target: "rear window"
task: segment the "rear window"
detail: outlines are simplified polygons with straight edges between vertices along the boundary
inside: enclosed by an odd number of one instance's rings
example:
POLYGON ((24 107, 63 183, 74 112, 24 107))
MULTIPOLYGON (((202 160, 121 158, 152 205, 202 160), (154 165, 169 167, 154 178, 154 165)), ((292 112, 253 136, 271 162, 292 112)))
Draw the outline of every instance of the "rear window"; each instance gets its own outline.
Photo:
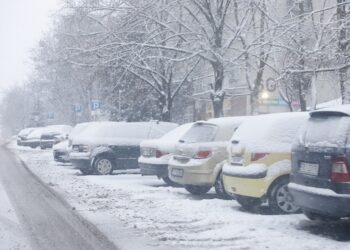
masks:
POLYGON ((305 146, 310 147, 343 147, 346 145, 350 127, 350 117, 342 116, 322 116, 318 117, 314 117, 310 118, 304 131, 304 141, 305 146))
POLYGON ((205 124, 196 124, 191 128, 189 129, 181 139, 181 141, 183 141, 187 143, 188 143, 209 142, 214 140, 216 134, 217 126, 213 125, 205 124))
POLYGON ((245 122, 243 122, 232 136, 231 141, 236 141, 240 143, 240 145, 251 152, 284 152, 282 153, 290 152, 292 143, 295 139, 298 131, 302 125, 306 122, 309 117, 307 113, 299 113, 289 113, 271 114, 255 116, 245 122))

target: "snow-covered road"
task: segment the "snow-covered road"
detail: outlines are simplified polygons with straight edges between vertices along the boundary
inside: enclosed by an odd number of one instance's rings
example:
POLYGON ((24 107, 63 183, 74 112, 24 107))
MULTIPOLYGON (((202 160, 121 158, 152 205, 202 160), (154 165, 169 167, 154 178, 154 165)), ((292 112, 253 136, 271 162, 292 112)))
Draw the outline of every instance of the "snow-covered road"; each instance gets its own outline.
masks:
MULTIPOLYGON (((6 151, 0 148, 0 155, 1 163, 0 167, 2 183, 15 210, 24 232, 27 236, 33 249, 37 250, 46 249, 54 250, 65 249, 83 250, 106 249, 113 250, 117 248, 102 234, 94 226, 83 219, 73 211, 69 205, 44 185, 16 160, 6 151)), ((22 249, 22 245, 17 247, 8 249, 22 249)), ((3 217, 0 222, 4 222, 3 217)), ((7 223, 8 227, 11 224, 7 223)))
POLYGON ((13 207, 1 181, 0 182, 0 250, 6 250, 10 249, 17 250, 31 250, 30 245, 25 233, 20 223, 13 207))
POLYGON ((262 209, 259 214, 244 212, 234 200, 219 200, 213 192, 200 197, 195 197, 189 194, 183 189, 166 186, 163 182, 152 177, 143 177, 137 174, 123 173, 116 173, 110 176, 82 176, 70 166, 53 162, 51 151, 34 150, 12 146, 12 150, 16 152, 34 173, 65 197, 70 204, 80 213, 94 224, 122 249, 141 249, 136 246, 155 248, 171 246, 178 249, 294 249, 348 249, 350 240, 350 227, 349 222, 339 222, 331 225, 309 221, 302 215, 271 215, 268 210, 262 209))

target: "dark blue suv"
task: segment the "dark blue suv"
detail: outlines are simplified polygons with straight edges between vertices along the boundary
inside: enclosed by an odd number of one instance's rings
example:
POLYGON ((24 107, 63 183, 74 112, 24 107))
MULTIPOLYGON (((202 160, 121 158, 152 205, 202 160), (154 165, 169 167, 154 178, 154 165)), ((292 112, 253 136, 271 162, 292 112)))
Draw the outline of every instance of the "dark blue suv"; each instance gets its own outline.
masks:
POLYGON ((293 196, 295 204, 301 207, 305 215, 310 219, 319 219, 323 220, 334 219, 338 219, 344 217, 350 217, 350 169, 349 165, 350 159, 350 105, 342 105, 336 107, 323 109, 310 112, 310 117, 306 125, 300 132, 297 141, 294 145, 292 151, 292 172, 289 186, 289 190, 293 196))

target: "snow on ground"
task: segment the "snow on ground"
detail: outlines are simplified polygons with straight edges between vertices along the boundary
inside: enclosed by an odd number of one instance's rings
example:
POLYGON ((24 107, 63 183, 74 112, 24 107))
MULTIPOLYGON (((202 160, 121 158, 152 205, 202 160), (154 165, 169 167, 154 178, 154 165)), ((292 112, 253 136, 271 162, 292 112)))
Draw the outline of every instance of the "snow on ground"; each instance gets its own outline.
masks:
POLYGON ((29 250, 30 246, 28 241, 23 231, 18 219, 7 195, 0 181, 0 250, 29 250))
POLYGON ((110 176, 82 176, 70 166, 53 162, 51 150, 43 151, 12 146, 14 150, 35 174, 64 196, 72 206, 76 208, 81 214, 94 223, 113 241, 126 249, 145 249, 145 245, 137 248, 137 242, 129 237, 135 234, 141 237, 153 239, 155 244, 147 243, 150 248, 160 246, 171 247, 178 249, 268 249, 348 249, 350 238, 350 227, 348 222, 341 222, 331 225, 308 221, 302 214, 292 215, 271 215, 266 207, 258 213, 249 213, 241 209, 235 201, 218 199, 213 191, 209 194, 198 197, 189 194, 183 189, 166 186, 163 182, 153 177, 144 177, 137 174, 123 173, 116 173, 110 176), (136 245, 127 244, 131 242, 136 245))

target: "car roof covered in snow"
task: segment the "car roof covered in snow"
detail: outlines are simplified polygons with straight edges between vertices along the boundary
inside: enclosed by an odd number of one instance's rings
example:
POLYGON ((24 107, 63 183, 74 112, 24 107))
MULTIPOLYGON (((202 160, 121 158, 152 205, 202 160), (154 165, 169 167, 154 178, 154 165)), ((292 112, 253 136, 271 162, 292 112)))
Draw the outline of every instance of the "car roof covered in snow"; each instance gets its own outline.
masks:
POLYGON ((291 112, 287 113, 278 113, 254 116, 242 123, 233 135, 230 142, 235 142, 251 152, 290 152, 292 143, 296 137, 298 131, 303 124, 305 124, 309 116, 307 112, 291 112))
POLYGON ((199 121, 194 124, 194 126, 200 124, 211 124, 215 125, 219 128, 217 132, 216 131, 215 141, 228 141, 231 137, 233 133, 241 123, 250 118, 250 116, 237 116, 233 117, 225 117, 209 119, 208 121, 199 121))
POLYGON ((72 129, 72 126, 68 125, 51 125, 44 127, 42 131, 42 134, 51 133, 56 133, 63 134, 65 135, 70 133, 72 129))
POLYGON ((83 144, 94 145, 98 144, 119 145, 139 145, 142 140, 154 138, 159 138, 179 125, 175 123, 161 122, 151 121, 153 122, 103 122, 94 124, 90 126, 83 131, 73 139, 73 144, 83 144))
POLYGON ((42 134, 51 133, 69 134, 69 133, 72 129, 72 127, 68 125, 49 125, 51 126, 41 127, 36 128, 28 135, 28 139, 38 139, 40 138, 42 134))
POLYGON ((180 138, 192 127, 193 123, 187 123, 182 125, 175 128, 158 139, 154 139, 146 140, 142 141, 140 145, 142 147, 147 147, 156 148, 160 150, 164 150, 168 152, 173 151, 175 148, 175 144, 178 143, 180 138))
POLYGON ((71 139, 71 140, 80 133, 90 126, 94 124, 100 123, 98 122, 83 122, 85 123, 80 123, 76 124, 70 132, 69 135, 69 139, 71 139))
POLYGON ((18 134, 20 136, 28 135, 28 134, 32 132, 35 128, 31 127, 27 128, 25 128, 21 130, 20 131, 18 134))
POLYGON ((346 105, 341 105, 330 107, 312 111, 311 110, 310 115, 311 117, 320 116, 328 116, 332 115, 341 116, 350 116, 350 104, 344 104, 346 105))

